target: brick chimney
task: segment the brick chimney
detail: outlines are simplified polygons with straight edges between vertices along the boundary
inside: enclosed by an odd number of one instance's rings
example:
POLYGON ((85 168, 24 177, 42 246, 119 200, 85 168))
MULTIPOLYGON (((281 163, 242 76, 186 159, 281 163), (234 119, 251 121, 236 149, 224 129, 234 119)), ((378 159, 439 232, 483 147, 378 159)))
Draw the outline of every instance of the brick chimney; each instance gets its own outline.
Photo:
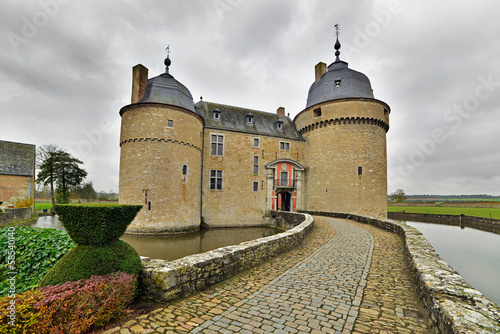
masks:
POLYGON ((132 90, 131 103, 137 103, 143 96, 146 88, 148 77, 148 68, 147 68, 141 64, 139 64, 133 67, 132 90))
POLYGON ((277 110, 277 114, 281 117, 285 117, 285 108, 283 107, 279 107, 277 110))
POLYGON ((327 72, 327 67, 325 63, 321 62, 319 62, 315 67, 315 82, 317 82, 321 78, 323 74, 327 72))

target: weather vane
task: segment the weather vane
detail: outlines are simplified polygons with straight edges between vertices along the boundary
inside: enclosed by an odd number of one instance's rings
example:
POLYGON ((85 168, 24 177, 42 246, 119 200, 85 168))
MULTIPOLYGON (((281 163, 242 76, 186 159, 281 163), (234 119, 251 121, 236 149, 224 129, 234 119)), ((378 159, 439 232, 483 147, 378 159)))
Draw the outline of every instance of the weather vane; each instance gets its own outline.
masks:
POLYGON ((339 24, 335 24, 334 26, 335 30, 335 33, 338 40, 339 32, 339 24))
POLYGON ((166 49, 165 47, 165 51, 167 52, 167 57, 164 61, 164 63, 166 67, 166 73, 168 73, 168 69, 171 64, 171 61, 169 57, 170 51, 170 46, 169 43, 166 49))

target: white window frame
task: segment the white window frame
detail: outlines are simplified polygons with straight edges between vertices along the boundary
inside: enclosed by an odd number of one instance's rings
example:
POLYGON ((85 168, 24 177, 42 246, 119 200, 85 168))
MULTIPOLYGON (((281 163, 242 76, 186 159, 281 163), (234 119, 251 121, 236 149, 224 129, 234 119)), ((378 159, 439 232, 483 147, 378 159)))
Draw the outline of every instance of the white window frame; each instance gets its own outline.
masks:
POLYGON ((288 151, 290 150, 290 146, 291 146, 289 142, 280 141, 279 144, 279 149, 282 151, 288 151))
POLYGON ((258 137, 253 137, 253 143, 252 141, 253 148, 260 148, 260 138, 258 137), (257 141, 257 147, 255 144, 257 141))
POLYGON ((223 170, 211 169, 210 172, 210 180, 209 189, 212 191, 222 191, 223 189, 223 170))
POLYGON ((224 143, 225 139, 223 134, 217 133, 210 133, 210 155, 213 156, 224 156, 224 143), (216 136, 216 140, 214 143, 214 136, 216 136), (215 155, 214 152, 214 144, 216 145, 215 148, 215 155))

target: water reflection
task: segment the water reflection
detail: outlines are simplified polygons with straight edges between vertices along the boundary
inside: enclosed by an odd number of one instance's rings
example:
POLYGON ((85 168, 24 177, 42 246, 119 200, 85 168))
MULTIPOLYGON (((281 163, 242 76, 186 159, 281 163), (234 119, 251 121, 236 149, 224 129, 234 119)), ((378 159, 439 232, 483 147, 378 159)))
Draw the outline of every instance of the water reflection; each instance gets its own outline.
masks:
MULTIPOLYGON (((181 258, 189 255, 206 252, 215 249, 231 245, 236 245, 242 242, 256 239, 272 235, 278 233, 276 229, 268 227, 254 227, 252 228, 230 228, 212 229, 186 234, 163 236, 124 235, 120 238, 133 246, 140 255, 156 259, 172 260, 181 258)), ((39 218, 36 223, 31 224, 30 227, 53 228, 61 230, 65 230, 57 216, 45 216, 39 218)))
POLYGON ((222 247, 238 244, 242 242, 272 235, 278 232, 273 228, 263 227, 255 227, 253 228, 235 228, 211 229, 198 232, 180 235, 168 236, 156 236, 124 235, 120 238, 133 246, 141 256, 146 256, 152 258, 159 259, 172 260, 181 258, 185 256, 205 252, 222 247))
POLYGON ((434 224, 418 222, 405 222, 409 225, 418 229, 430 243, 439 255, 458 272, 471 285, 480 291, 489 299, 500 305, 500 289, 498 289, 500 278, 500 235, 470 228, 461 228, 457 226, 434 224))
POLYGON ((60 230, 65 230, 58 218, 58 216, 47 215, 49 216, 45 216, 39 217, 37 221, 29 226, 33 227, 48 228, 52 228, 60 230))

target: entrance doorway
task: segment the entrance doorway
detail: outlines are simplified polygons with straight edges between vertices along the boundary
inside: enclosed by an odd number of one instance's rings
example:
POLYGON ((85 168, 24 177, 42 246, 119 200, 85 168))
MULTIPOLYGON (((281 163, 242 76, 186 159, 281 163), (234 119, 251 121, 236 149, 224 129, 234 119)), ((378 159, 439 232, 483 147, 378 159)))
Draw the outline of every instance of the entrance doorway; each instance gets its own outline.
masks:
POLYGON ((278 195, 276 199, 277 203, 276 207, 280 209, 282 211, 291 211, 292 196, 291 193, 287 192, 280 192, 282 193, 278 193, 278 195), (279 204, 281 199, 281 207, 279 204))

